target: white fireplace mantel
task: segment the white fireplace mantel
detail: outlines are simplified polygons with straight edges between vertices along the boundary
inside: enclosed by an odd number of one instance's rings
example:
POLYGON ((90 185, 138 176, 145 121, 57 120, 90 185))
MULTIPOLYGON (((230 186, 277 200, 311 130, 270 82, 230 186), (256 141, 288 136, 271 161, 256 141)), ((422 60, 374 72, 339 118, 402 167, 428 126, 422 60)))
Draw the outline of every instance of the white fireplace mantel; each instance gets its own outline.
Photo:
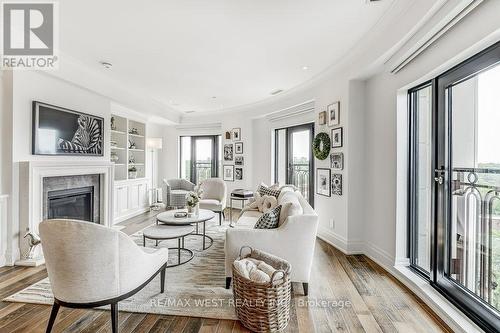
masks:
POLYGON ((101 219, 100 223, 108 227, 112 225, 113 217, 112 200, 114 172, 113 163, 105 161, 80 161, 32 161, 20 162, 19 171, 19 199, 20 245, 21 253, 24 253, 28 248, 27 242, 22 238, 27 230, 33 231, 38 234, 38 225, 43 219, 43 178, 49 177, 97 174, 101 175, 100 182, 101 219))

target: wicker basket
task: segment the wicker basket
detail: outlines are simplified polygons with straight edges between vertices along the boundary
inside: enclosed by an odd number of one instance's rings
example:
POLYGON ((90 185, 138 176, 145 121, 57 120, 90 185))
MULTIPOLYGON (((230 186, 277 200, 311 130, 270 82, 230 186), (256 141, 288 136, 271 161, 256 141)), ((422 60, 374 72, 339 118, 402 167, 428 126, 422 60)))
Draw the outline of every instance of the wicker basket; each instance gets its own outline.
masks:
POLYGON ((240 249, 240 254, 238 259, 248 258, 248 257, 263 261, 278 270, 271 276, 271 282, 260 283, 248 279, 238 273, 233 264, 233 292, 237 316, 243 325, 250 330, 256 332, 275 332, 283 330, 288 325, 291 299, 290 264, 284 260, 264 252, 245 246, 240 249), (249 249, 250 253, 242 257, 242 252, 245 248, 249 249))

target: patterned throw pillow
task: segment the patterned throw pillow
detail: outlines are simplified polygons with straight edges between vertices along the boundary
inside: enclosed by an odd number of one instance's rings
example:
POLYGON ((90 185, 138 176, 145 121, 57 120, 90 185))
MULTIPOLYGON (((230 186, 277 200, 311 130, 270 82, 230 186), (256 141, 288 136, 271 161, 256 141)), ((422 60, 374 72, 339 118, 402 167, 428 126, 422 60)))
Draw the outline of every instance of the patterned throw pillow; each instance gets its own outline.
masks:
POLYGON ((261 196, 267 195, 270 196, 275 196, 277 199, 281 191, 278 189, 275 190, 261 184, 258 188, 257 191, 261 196))
POLYGON ((259 219, 255 225, 254 229, 273 229, 278 227, 279 223, 279 219, 281 208, 281 204, 270 211, 262 215, 259 219))

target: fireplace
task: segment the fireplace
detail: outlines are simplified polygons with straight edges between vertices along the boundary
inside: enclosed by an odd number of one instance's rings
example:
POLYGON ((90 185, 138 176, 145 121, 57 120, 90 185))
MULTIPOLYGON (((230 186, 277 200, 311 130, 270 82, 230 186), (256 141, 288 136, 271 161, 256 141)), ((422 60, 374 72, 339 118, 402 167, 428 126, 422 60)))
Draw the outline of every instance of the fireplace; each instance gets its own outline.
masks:
POLYGON ((60 218, 65 219, 74 219, 92 222, 94 222, 93 210, 94 188, 93 186, 87 186, 74 189, 70 189, 51 191, 47 192, 47 211, 49 219, 56 219, 60 218))
POLYGON ((43 178, 43 213, 44 219, 55 219, 59 218, 70 219, 74 219, 98 223, 102 223, 100 209, 101 204, 100 187, 100 174, 88 174, 84 175, 60 176, 43 178))

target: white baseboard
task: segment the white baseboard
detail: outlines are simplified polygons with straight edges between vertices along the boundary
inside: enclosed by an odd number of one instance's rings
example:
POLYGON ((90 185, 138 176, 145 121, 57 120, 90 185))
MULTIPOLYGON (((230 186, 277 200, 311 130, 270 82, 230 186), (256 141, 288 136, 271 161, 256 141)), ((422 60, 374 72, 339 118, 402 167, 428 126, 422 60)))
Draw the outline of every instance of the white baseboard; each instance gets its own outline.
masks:
POLYGON ((148 207, 144 207, 137 210, 132 211, 118 217, 114 219, 112 225, 122 222, 128 219, 144 213, 150 210, 149 205, 148 207))
POLYGON ((342 236, 337 234, 330 229, 320 226, 318 232, 317 237, 338 249, 344 253, 348 255, 359 254, 364 254, 363 247, 363 242, 359 240, 348 241, 347 239, 342 236))

